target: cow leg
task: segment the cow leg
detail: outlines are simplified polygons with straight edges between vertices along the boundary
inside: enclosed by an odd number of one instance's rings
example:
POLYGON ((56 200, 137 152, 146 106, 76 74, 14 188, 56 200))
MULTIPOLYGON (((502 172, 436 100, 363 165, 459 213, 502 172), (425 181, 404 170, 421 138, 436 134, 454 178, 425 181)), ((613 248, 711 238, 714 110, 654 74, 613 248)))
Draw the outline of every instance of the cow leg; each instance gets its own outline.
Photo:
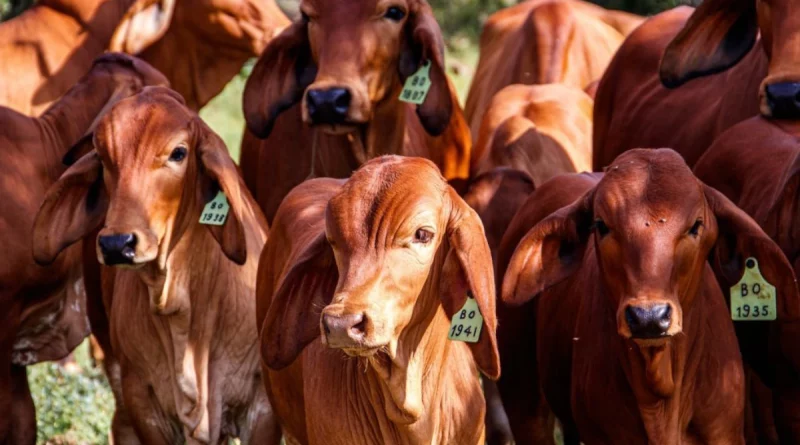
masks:
POLYGON ((249 440, 245 443, 243 440, 243 445, 258 445, 262 444, 267 445, 279 445, 281 442, 282 432, 276 416, 271 412, 268 414, 262 414, 253 424, 249 440))
POLYGON ((11 443, 18 445, 34 445, 36 442, 36 432, 37 434, 35 408, 30 391, 25 367, 11 365, 11 387, 12 395, 11 418, 11 443))
POLYGON ((511 445, 513 442, 513 438, 507 415, 503 406, 502 402, 496 382, 484 377, 483 379, 483 388, 486 404, 486 415, 485 419, 486 435, 486 443, 489 445, 511 445))
MULTIPOLYGON (((124 405, 117 407, 114 420, 131 424, 140 443, 151 445, 168 445, 181 440, 177 437, 171 437, 173 432, 163 419, 165 418, 161 407, 156 403, 150 387, 137 376, 132 373, 127 374, 123 371, 121 379, 122 383, 122 396, 124 405)), ((115 444, 118 443, 115 431, 115 444)), ((126 433, 122 429, 119 433, 126 433)))

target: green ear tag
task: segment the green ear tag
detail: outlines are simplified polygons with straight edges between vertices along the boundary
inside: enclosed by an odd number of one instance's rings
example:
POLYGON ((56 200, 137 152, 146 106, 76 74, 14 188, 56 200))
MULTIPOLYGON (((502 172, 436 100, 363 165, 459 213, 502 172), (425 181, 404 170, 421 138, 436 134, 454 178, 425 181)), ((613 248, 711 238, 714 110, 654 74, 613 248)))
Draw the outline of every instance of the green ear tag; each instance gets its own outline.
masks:
POLYGON ((401 101, 419 105, 423 103, 428 93, 431 86, 430 75, 430 70, 431 62, 427 61, 421 68, 406 80, 405 84, 400 96, 401 101))
POLYGON ((468 293, 468 297, 464 305, 452 318, 450 330, 448 337, 450 340, 474 343, 478 342, 482 328, 483 323, 483 319, 476 300, 468 293))
POLYGON ((743 276, 737 284, 731 287, 730 295, 732 321, 762 321, 777 320, 777 297, 776 288, 765 280, 759 269, 758 262, 753 256, 745 261, 745 268, 743 276))
POLYGON ((205 208, 201 214, 199 222, 206 225, 215 225, 220 226, 225 223, 230 207, 224 193, 220 190, 214 199, 206 204, 205 208))

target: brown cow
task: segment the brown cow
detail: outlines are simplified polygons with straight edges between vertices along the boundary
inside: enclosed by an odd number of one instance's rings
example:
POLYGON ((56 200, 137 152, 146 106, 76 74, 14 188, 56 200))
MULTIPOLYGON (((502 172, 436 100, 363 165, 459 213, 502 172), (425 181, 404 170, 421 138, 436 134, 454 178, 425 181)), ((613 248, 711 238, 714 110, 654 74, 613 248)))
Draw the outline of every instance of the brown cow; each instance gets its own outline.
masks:
MULTIPOLYGON (((777 245, 747 215, 716 190, 700 182, 676 152, 665 150, 632 150, 613 162, 602 179, 575 202, 541 220, 520 241, 505 273, 502 296, 505 304, 521 304, 535 299, 537 351, 539 373, 546 397, 559 417, 573 418, 584 443, 743 443, 744 374, 730 312, 707 258, 734 284, 744 275, 746 259, 756 258, 763 276, 776 287, 778 323, 796 324, 800 317, 797 286, 791 266, 777 245), (558 409, 571 399, 571 412, 558 409)), ((761 343, 764 349, 785 344, 761 343)))
MULTIPOLYGON (((731 128, 721 135, 700 159, 695 168, 695 174, 707 184, 716 188, 749 214, 778 245, 792 264, 796 275, 800 273, 800 198, 798 194, 800 186, 800 125, 792 121, 768 121, 761 118, 752 118, 731 128)), ((772 386, 779 385, 775 392, 775 413, 779 416, 777 424, 784 442, 797 443, 800 439, 800 385, 792 379, 784 382, 786 370, 774 370, 760 374, 766 374, 772 386)), ((756 427, 760 436, 769 436, 771 418, 756 419, 756 427)), ((763 413, 756 411, 754 415, 770 414, 768 410, 763 413)), ((749 350, 762 346, 756 342, 749 350)), ((763 397, 763 390, 753 395, 763 397)), ((786 341, 796 341, 796 335, 786 341)), ((752 360, 763 364, 767 360, 752 360)))
POLYGON ((780 118, 800 117, 800 103, 797 99, 800 88, 799 52, 796 44, 800 17, 792 0, 706 0, 695 10, 684 7, 662 13, 639 27, 619 49, 600 84, 596 98, 594 148, 594 169, 599 171, 621 153, 635 147, 674 147, 692 167, 719 134, 737 123, 758 114, 780 118))
POLYGON ((0 138, 2 142, 4 159, 0 186, 4 199, 0 200, 0 230, 5 240, 4 252, 0 259, 0 305, 3 309, 0 319, 0 414, 0 443, 33 444, 36 438, 35 414, 27 383, 25 366, 43 361, 62 359, 89 334, 78 248, 69 249, 60 259, 48 267, 37 267, 31 254, 32 230, 35 215, 49 187, 64 170, 62 159, 69 149, 89 131, 95 121, 114 102, 138 91, 145 85, 167 84, 167 80, 150 66, 138 60, 118 54, 107 54, 96 60, 90 71, 58 101, 38 119, 28 117, 9 109, 0 109, 0 138))
POLYGON ((90 67, 93 59, 107 49, 141 54, 142 58, 162 70, 195 109, 201 107, 220 91, 241 68, 245 61, 259 54, 276 29, 289 24, 272 0, 41 0, 21 15, 0 25, 0 103, 26 115, 38 115, 77 82, 90 67))
POLYGON ((302 0, 300 7, 303 17, 268 45, 248 81, 244 96, 244 109, 248 130, 242 144, 242 163, 246 180, 270 222, 282 200, 294 186, 313 176, 347 177, 368 159, 385 154, 396 154, 424 157, 434 161, 447 179, 468 178, 471 140, 460 106, 445 74, 443 37, 430 7, 425 0, 401 0, 391 3, 375 0, 302 0), (426 63, 430 62, 430 90, 421 106, 406 104, 399 100, 404 81, 426 63))
POLYGON ((290 439, 302 444, 404 443, 483 444, 484 403, 478 378, 478 368, 491 378, 498 378, 500 371, 495 339, 494 282, 490 253, 479 218, 447 183, 433 163, 423 159, 386 156, 368 162, 348 180, 315 179, 295 188, 282 203, 270 238, 261 258, 257 288, 263 359, 268 371, 267 386, 275 409, 290 439), (464 306, 470 293, 484 319, 476 344, 449 341, 450 319, 464 306))
POLYGON ((248 443, 278 443, 281 439, 261 380, 253 297, 258 259, 267 236, 267 224, 245 186, 222 140, 188 109, 178 94, 166 88, 150 88, 116 104, 98 124, 93 143, 97 150, 83 157, 50 189, 36 220, 34 231, 34 257, 44 265, 56 259, 60 251, 103 225, 96 240, 96 258, 105 266, 120 266, 117 270, 106 268, 102 278, 114 357, 120 364, 120 376, 111 376, 118 402, 113 434, 116 443, 168 444, 177 442, 217 444, 238 436, 248 443), (218 191, 224 192, 230 210, 222 225, 201 225, 201 214, 218 191), (126 414, 134 431, 123 429, 118 416, 126 414))
POLYGON ((497 12, 489 17, 484 27, 480 42, 480 58, 464 111, 474 138, 477 137, 483 115, 494 95, 506 86, 513 84, 536 84, 561 83, 582 90, 601 76, 614 53, 629 33, 643 21, 642 17, 619 11, 610 11, 589 3, 577 0, 530 0, 497 12))

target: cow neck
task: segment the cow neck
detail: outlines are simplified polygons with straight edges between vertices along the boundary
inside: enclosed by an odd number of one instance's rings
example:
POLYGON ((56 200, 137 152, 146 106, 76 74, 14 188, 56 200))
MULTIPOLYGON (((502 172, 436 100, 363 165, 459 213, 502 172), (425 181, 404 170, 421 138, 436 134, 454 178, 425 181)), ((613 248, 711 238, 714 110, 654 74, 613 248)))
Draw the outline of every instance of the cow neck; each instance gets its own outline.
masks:
POLYGON ((111 73, 99 73, 99 68, 93 68, 93 72, 89 76, 69 90, 65 95, 46 110, 37 121, 43 136, 43 156, 40 160, 42 167, 54 182, 64 170, 62 159, 71 147, 84 137, 88 137, 90 131, 99 117, 103 115, 105 110, 114 103, 124 88, 115 81, 111 73))
POLYGON ((66 16, 75 22, 82 31, 74 36, 76 41, 72 46, 77 47, 84 38, 84 32, 95 45, 96 55, 102 53, 108 46, 116 28, 135 0, 65 0, 51 1, 45 0, 38 3, 66 16))
MULTIPOLYGON (((392 359, 385 355, 376 360, 369 360, 369 364, 383 393, 383 410, 401 434, 426 442, 430 441, 433 430, 426 427, 431 423, 438 423, 437 419, 446 402, 438 399, 444 391, 443 383, 449 374, 448 361, 453 352, 454 345, 447 337, 450 322, 442 307, 439 295, 439 283, 441 270, 448 247, 445 240, 440 248, 425 284, 417 300, 408 326, 401 332, 396 343, 389 346, 392 359)), ((371 385, 366 381, 364 391, 369 394, 371 385)))

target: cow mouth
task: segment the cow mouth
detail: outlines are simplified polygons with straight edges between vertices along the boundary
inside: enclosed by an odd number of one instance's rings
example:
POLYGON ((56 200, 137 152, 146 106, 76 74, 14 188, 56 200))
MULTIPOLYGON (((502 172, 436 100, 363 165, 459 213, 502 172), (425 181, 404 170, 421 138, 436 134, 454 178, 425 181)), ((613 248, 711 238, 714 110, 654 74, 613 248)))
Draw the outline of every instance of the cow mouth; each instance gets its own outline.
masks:
POLYGON ((345 354, 351 357, 370 358, 375 356, 380 352, 386 350, 387 345, 380 345, 376 346, 366 345, 365 346, 340 348, 345 354))
POLYGON ((344 122, 343 123, 333 124, 314 124, 314 127, 318 129, 322 132, 329 135, 336 136, 340 136, 355 133, 358 129, 360 125, 356 123, 344 122))

